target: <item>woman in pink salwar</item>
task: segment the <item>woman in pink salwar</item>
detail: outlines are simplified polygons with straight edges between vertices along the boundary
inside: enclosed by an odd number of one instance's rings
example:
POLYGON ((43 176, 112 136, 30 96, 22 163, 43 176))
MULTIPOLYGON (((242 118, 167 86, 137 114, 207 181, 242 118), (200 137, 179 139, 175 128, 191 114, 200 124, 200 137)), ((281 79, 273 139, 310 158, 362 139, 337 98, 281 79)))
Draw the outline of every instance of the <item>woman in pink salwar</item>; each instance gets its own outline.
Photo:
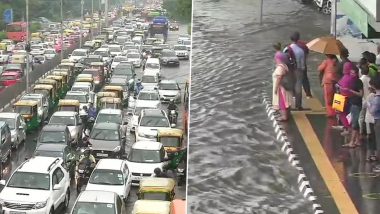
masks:
POLYGON ((279 110, 280 110, 281 116, 281 117, 277 119, 280 121, 286 121, 289 119, 290 105, 291 107, 292 97, 291 92, 287 91, 284 87, 281 86, 281 81, 284 76, 287 72, 289 72, 288 68, 286 64, 288 59, 285 53, 277 52, 275 55, 275 59, 276 65, 275 69, 272 75, 273 85, 273 106, 278 106, 279 110))
POLYGON ((324 97, 326 109, 326 116, 329 117, 333 117, 336 115, 335 111, 332 107, 333 100, 334 98, 335 88, 335 84, 336 84, 338 80, 337 71, 337 59, 335 55, 326 55, 327 59, 326 59, 319 65, 318 70, 323 76, 322 79, 322 85, 324 93, 324 97))

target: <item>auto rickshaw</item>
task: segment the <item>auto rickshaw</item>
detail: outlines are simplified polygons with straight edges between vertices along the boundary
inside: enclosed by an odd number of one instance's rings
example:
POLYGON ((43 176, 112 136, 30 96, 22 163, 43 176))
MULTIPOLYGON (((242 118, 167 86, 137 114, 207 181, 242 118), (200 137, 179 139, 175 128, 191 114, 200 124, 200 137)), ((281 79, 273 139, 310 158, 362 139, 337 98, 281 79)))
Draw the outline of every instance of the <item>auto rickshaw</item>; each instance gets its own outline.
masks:
POLYGON ((55 97, 56 97, 54 87, 52 85, 44 84, 38 84, 33 87, 33 93, 45 94, 47 95, 49 100, 49 104, 50 110, 55 108, 53 107, 55 107, 57 103, 54 101, 56 100, 55 97))
POLYGON ((74 63, 62 60, 61 64, 58 65, 58 68, 63 69, 68 69, 70 74, 74 74, 74 69, 75 65, 74 63))
POLYGON ((52 97, 54 101, 54 103, 58 103, 59 98, 59 94, 60 88, 59 89, 57 80, 51 79, 39 79, 38 82, 38 84, 51 85, 53 86, 54 90, 54 97, 52 97))
POLYGON ((48 79, 52 79, 57 81, 57 85, 59 90, 58 91, 59 98, 63 98, 68 90, 69 89, 67 84, 65 84, 65 83, 62 76, 50 75, 49 75, 44 78, 48 79))
POLYGON ((175 199, 171 202, 170 209, 170 213, 173 214, 186 214, 186 201, 184 200, 179 199, 175 199))
POLYGON ((153 214, 151 213, 158 214, 172 214, 170 211, 171 202, 167 201, 151 200, 137 200, 134 204, 132 212, 132 214, 153 214))
POLYGON ((80 102, 77 100, 61 99, 58 104, 58 111, 74 111, 78 113, 79 113, 80 109, 80 102))
POLYGON ((98 92, 96 95, 97 99, 96 97, 96 102, 97 100, 96 106, 99 110, 101 106, 100 104, 100 100, 105 97, 117 98, 117 94, 114 92, 107 92, 101 91, 103 92, 98 92))
POLYGON ((75 31, 71 29, 65 29, 64 31, 64 35, 67 37, 75 33, 75 31))
POLYGON ((165 150, 168 154, 169 158, 171 158, 176 155, 178 155, 178 153, 184 145, 183 144, 184 133, 183 130, 179 129, 172 128, 170 129, 158 129, 157 132, 157 142, 161 142, 164 146, 165 150))
POLYGON ((76 82, 88 82, 92 84, 94 83, 94 78, 91 76, 86 75, 88 74, 79 74, 75 81, 76 82))
POLYGON ((112 109, 118 109, 122 110, 123 108, 122 103, 120 98, 106 97, 102 97, 99 102, 100 104, 100 108, 103 109, 107 108, 112 109))
POLYGON ((103 43, 103 41, 101 40, 95 39, 97 40, 93 40, 95 44, 94 45, 95 50, 96 49, 101 47, 103 43))
POLYGON ((64 84, 68 87, 66 88, 69 88, 70 83, 68 71, 60 70, 53 70, 53 72, 51 74, 55 76, 61 76, 64 84))
POLYGON ((128 106, 128 98, 127 96, 124 100, 123 94, 124 90, 123 91, 123 87, 114 85, 106 85, 105 87, 104 85, 103 91, 108 92, 114 92, 118 95, 116 96, 121 99, 123 104, 123 106, 128 106))
POLYGON ((54 71, 62 72, 66 72, 68 77, 67 80, 68 78, 68 83, 71 83, 73 79, 73 74, 70 69, 66 68, 54 68, 53 71, 56 72, 54 71))
POLYGON ((38 117, 38 106, 37 108, 38 103, 37 101, 27 100, 23 100, 15 103, 13 107, 14 108, 14 112, 20 113, 23 117, 25 121, 27 126, 26 128, 26 132, 29 133, 34 130, 37 130, 41 123, 41 118, 38 117))
POLYGON ((26 65, 26 56, 21 54, 15 54, 13 55, 12 55, 9 63, 14 64, 21 64, 24 69, 26 65))
POLYGON ((171 201, 174 199, 175 191, 174 193, 175 185, 175 180, 171 178, 146 177, 144 177, 140 182, 139 189, 137 193, 138 199, 141 200, 150 200, 150 199, 166 201, 171 201))

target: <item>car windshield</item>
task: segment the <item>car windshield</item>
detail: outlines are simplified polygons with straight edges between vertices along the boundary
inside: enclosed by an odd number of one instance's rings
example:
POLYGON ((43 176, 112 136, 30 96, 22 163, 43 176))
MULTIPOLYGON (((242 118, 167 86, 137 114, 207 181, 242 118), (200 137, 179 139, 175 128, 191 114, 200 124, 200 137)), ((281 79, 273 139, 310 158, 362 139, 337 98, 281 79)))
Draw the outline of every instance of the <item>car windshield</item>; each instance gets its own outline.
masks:
POLYGON ((73 214, 99 214, 112 213, 116 213, 116 212, 114 204, 107 203, 91 202, 77 202, 74 207, 72 213, 73 214))
POLYGON ((122 119, 121 116, 122 115, 116 114, 107 114, 99 113, 96 119, 96 122, 99 123, 107 122, 110 123, 114 123, 121 124, 122 119))
POLYGON ((75 120, 74 116, 57 116, 53 115, 50 120, 49 124, 60 124, 70 126, 74 126, 75 124, 75 120))
POLYGON ((140 126, 147 127, 170 127, 168 120, 165 117, 161 116, 145 116, 141 119, 140 126))
POLYGON ((120 139, 119 136, 119 134, 117 130, 102 129, 98 129, 94 128, 91 133, 90 136, 91 139, 98 140, 108 140, 115 141, 120 139))
POLYGON ((113 61, 114 62, 116 62, 127 61, 127 57, 115 57, 113 61))
POLYGON ((176 55, 174 51, 163 51, 162 53, 162 57, 176 57, 176 55))
POLYGON ((185 46, 174 46, 174 50, 187 50, 187 47, 185 46))
POLYGON ((40 139, 40 143, 66 143, 66 141, 65 132, 61 131, 43 131, 41 134, 40 139))
POLYGON ((109 55, 107 51, 96 51, 95 50, 94 55, 99 55, 103 57, 109 57, 109 55))
POLYGON ((9 128, 11 129, 15 129, 15 119, 13 118, 0 118, 0 121, 5 122, 7 125, 8 123, 9 128))
POLYGON ((55 54, 55 51, 53 50, 45 50, 45 54, 55 54))
POLYGON ((140 92, 138 96, 138 100, 159 100, 159 95, 157 93, 141 92, 140 92))
POLYGON ((156 77, 154 76, 143 76, 142 78, 142 82, 145 83, 157 83, 156 77))
POLYGON ((112 52, 121 52, 121 48, 119 47, 109 47, 109 51, 112 52))
POLYGON ((71 91, 79 91, 88 92, 89 90, 89 88, 84 86, 73 86, 71 89, 71 91))
POLYGON ((31 107, 29 106, 16 106, 15 108, 15 112, 22 114, 30 114, 31 112, 31 107))
POLYGON ((95 169, 91 175, 90 180, 89 178, 89 183, 93 184, 108 185, 123 185, 124 183, 122 172, 117 170, 99 169, 95 169))
POLYGON ((112 75, 125 75, 129 76, 132 75, 132 71, 128 65, 128 67, 126 66, 122 66, 124 67, 118 66, 120 67, 116 67, 112 73, 114 74, 112 75))
POLYGON ((62 151, 56 151, 40 150, 36 150, 35 152, 35 156, 53 157, 56 157, 63 158, 64 154, 64 152, 62 151))
POLYGON ((167 193, 163 192, 145 192, 144 191, 142 199, 143 198, 145 200, 154 200, 167 201, 169 198, 167 193))
POLYGON ((145 68, 154 69, 159 69, 160 68, 158 63, 146 63, 145 68))
POLYGON ((180 147, 180 138, 176 137, 162 137, 161 136, 160 141, 165 147, 180 147))
POLYGON ((136 149, 132 149, 129 157, 129 161, 133 162, 144 163, 159 163, 161 162, 160 151, 158 150, 150 150, 136 149))
POLYGON ((9 181, 7 185, 7 187, 20 188, 30 189, 49 190, 50 188, 50 181, 49 174, 27 172, 24 172, 16 171, 12 176, 9 181))
POLYGON ((75 49, 72 53, 72 56, 86 56, 86 52, 82 51, 75 51, 75 49))
POLYGON ((138 58, 139 60, 140 56, 139 54, 131 53, 132 54, 128 54, 127 57, 128 58, 135 58, 133 59, 138 58))
POLYGON ((40 45, 31 45, 31 49, 33 50, 37 49, 41 49, 44 48, 40 45))
POLYGON ((82 63, 87 64, 89 64, 93 62, 100 62, 100 59, 98 58, 84 58, 82 62, 82 63))
POLYGON ((185 45, 191 45, 191 41, 189 40, 184 40, 183 43, 185 45))
POLYGON ((159 89, 162 90, 178 90, 177 84, 173 83, 162 83, 160 84, 159 85, 159 89))
POLYGON ((77 95, 67 94, 65 97, 65 99, 73 100, 77 100, 81 103, 86 103, 88 102, 88 98, 87 95, 77 95))
POLYGON ((21 65, 17 64, 7 64, 5 68, 5 70, 16 70, 21 69, 21 65))

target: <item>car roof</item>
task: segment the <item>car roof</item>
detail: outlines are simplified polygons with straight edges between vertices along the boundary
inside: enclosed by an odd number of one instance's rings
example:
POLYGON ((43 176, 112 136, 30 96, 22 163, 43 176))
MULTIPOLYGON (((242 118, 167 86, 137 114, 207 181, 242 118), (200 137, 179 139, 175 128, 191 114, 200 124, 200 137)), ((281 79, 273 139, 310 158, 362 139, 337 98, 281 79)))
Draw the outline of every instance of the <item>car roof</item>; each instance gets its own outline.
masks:
POLYGON ((87 95, 87 93, 83 91, 68 91, 66 95, 87 95))
POLYGON ((162 149, 160 148, 164 145, 163 144, 159 142, 149 141, 138 141, 136 142, 132 145, 133 150, 134 149, 138 149, 151 150, 157 150, 162 149))
POLYGON ((155 90, 144 89, 139 92, 140 93, 151 93, 158 94, 158 92, 159 91, 155 90))
POLYGON ((97 49, 93 52, 100 51, 109 51, 109 49, 107 48, 99 48, 97 49))
POLYGON ((163 111, 164 110, 158 109, 144 109, 143 112, 144 112, 144 116, 164 116, 163 111))
POLYGON ((87 52, 89 50, 85 49, 76 49, 73 51, 78 51, 87 52))
POLYGON ((119 159, 100 159, 97 164, 95 169, 102 169, 117 170, 121 170, 122 164, 126 161, 119 159))
POLYGON ((20 113, 6 112, 0 112, 0 118, 16 118, 19 114, 20 113))
POLYGON ((119 128, 119 124, 113 123, 106 123, 102 122, 104 123, 98 123, 94 125, 94 128, 102 129, 113 130, 117 130, 119 128))
POLYGON ((42 130, 43 131, 64 131, 68 128, 67 127, 66 125, 58 124, 48 124, 44 126, 42 130))
POLYGON ((41 144, 37 146, 36 151, 62 151, 68 146, 63 144, 49 143, 44 143, 42 144, 41 144))
POLYGON ((81 192, 77 200, 79 202, 92 202, 105 203, 109 203, 114 204, 115 202, 116 193, 108 191, 89 190, 84 190, 86 191, 81 192))
POLYGON ((119 109, 101 109, 98 114, 122 114, 122 111, 119 109))
POLYGON ((54 112, 52 116, 74 116, 78 114, 77 112, 73 111, 57 111, 55 112, 54 112))
POLYGON ((170 83, 174 84, 178 83, 174 80, 161 80, 160 83, 167 83, 165 84, 170 83))
POLYGON ((169 213, 170 211, 170 204, 172 204, 168 201, 150 200, 138 200, 134 203, 134 207, 133 209, 135 213, 155 213, 159 214, 164 213, 169 213))
POLYGON ((53 162, 58 161, 58 163, 62 161, 62 159, 61 158, 51 157, 37 156, 35 156, 27 160, 22 164, 21 164, 17 170, 17 171, 26 172, 36 172, 40 173, 46 171, 44 172, 49 172, 48 168, 51 166, 55 166, 53 164, 53 162))
POLYGON ((146 63, 152 62, 153 63, 159 63, 159 59, 157 58, 148 58, 146 63))

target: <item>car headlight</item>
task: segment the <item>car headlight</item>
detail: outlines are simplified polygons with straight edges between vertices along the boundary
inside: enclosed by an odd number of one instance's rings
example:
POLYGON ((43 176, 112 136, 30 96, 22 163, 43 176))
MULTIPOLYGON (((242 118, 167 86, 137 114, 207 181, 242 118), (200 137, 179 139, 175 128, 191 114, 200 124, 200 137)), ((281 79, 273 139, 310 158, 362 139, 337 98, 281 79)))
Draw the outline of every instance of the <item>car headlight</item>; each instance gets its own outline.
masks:
POLYGON ((114 148, 113 151, 114 152, 119 152, 121 148, 121 146, 118 146, 114 148))
POLYGON ((99 84, 101 82, 99 80, 95 80, 94 82, 95 84, 99 84))
POLYGON ((37 202, 34 206, 33 208, 35 209, 39 209, 44 208, 47 204, 47 200, 42 202, 37 202))

